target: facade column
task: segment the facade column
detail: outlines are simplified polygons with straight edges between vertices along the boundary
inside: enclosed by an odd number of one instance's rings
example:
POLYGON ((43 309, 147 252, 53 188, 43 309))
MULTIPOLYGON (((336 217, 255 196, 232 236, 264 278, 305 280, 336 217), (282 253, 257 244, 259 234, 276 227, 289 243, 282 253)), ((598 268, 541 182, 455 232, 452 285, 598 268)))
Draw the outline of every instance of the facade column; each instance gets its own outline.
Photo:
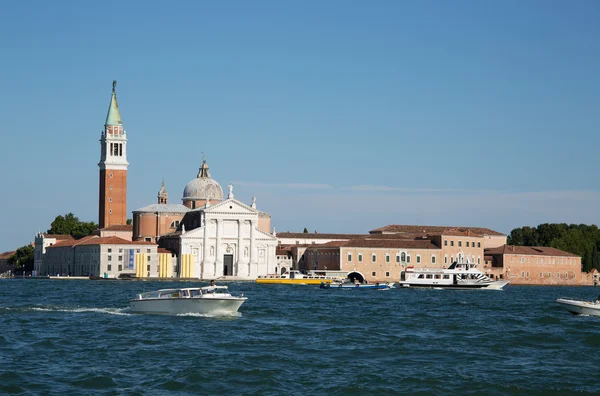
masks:
POLYGON ((237 276, 242 276, 240 269, 241 269, 241 265, 243 254, 243 249, 242 245, 243 243, 242 232, 242 228, 243 220, 238 220, 238 234, 237 253, 237 257, 235 265, 235 271, 233 271, 234 275, 237 276))
POLYGON ((208 270, 211 266, 209 265, 210 261, 210 236, 208 230, 208 223, 206 220, 204 223, 204 228, 203 247, 204 249, 201 270, 199 277, 202 279, 206 279, 209 275, 208 270))
POLYGON ((215 262, 214 277, 222 275, 223 271, 223 256, 222 258, 223 253, 221 250, 221 245, 222 233, 223 223, 222 219, 216 219, 216 245, 215 252, 216 258, 215 262))
POLYGON ((256 220, 250 220, 250 254, 249 273, 248 275, 253 277, 257 276, 257 264, 258 266, 257 260, 256 253, 257 255, 256 240, 255 242, 256 234, 255 230, 256 224, 256 220))

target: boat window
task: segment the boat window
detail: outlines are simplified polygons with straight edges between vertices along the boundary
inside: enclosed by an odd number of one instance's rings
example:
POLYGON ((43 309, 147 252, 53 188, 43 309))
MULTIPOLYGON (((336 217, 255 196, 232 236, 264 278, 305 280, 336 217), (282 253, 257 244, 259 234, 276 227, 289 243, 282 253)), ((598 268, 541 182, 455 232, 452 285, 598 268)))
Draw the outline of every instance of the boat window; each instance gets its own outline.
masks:
POLYGON ((200 292, 199 290, 191 290, 191 295, 192 297, 196 297, 202 294, 200 292))
POLYGON ((418 277, 418 279, 423 279, 424 278, 424 274, 419 274, 418 277))
POLYGON ((428 279, 432 279, 432 275, 431 274, 427 274, 426 277, 428 279))
POLYGON ((440 279, 442 277, 438 274, 437 274, 433 277, 436 279, 440 279))
POLYGON ((446 275, 443 275, 443 279, 449 279, 449 275, 448 274, 444 274, 446 275))

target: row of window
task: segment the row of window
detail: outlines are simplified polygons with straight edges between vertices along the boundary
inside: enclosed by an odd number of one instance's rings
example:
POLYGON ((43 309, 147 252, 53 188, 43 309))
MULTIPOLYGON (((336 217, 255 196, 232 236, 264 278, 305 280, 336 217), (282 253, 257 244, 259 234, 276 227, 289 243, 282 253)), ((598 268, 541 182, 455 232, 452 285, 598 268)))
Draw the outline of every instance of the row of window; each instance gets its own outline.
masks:
MULTIPOLYGON (((466 241, 466 247, 475 247, 475 242, 472 242, 466 241)), ((448 240, 444 240, 444 246, 448 246, 448 240)), ((458 247, 462 247, 462 241, 458 241, 458 247)), ((477 242, 477 248, 480 248, 481 246, 481 242, 477 242)), ((454 241, 450 241, 450 246, 454 246, 454 241)))
MULTIPOLYGON (((419 274, 418 279, 442 279, 442 275, 440 274, 419 274)), ((444 274, 443 277, 443 279, 449 279, 449 275, 448 274, 444 274)))
MULTIPOLYGON (((118 261, 123 261, 123 256, 121 255, 118 256, 118 261)), ((111 262, 112 260, 112 256, 110 255, 108 255, 108 261, 111 262)), ((148 261, 151 261, 151 257, 149 254, 147 257, 148 261)))
MULTIPOLYGON (((565 264, 570 265, 575 264, 575 259, 568 259, 549 257, 535 257, 535 264, 565 264)), ((519 258, 515 257, 511 257, 510 262, 515 261, 512 259, 517 259, 521 263, 530 263, 531 259, 528 257, 521 257, 519 258)))
MULTIPOLYGON (((563 272, 565 273, 557 272, 556 275, 557 280, 558 278, 569 279, 569 277, 574 280, 576 276, 575 273, 563 272)), ((539 273, 541 279, 542 278, 547 277, 547 278, 551 278, 553 277, 553 273, 549 272, 546 274, 542 272, 539 273)), ((527 272, 527 277, 529 277, 529 272, 527 272)), ((522 275, 524 274, 523 272, 522 275)))
MULTIPOLYGON (((112 248, 108 248, 107 251, 108 253, 112 253, 112 248)), ((151 253, 151 249, 148 248, 146 252, 146 253, 150 254, 151 253)), ((119 248, 118 251, 120 253, 124 252, 123 251, 123 248, 119 248)), ((140 249, 135 249, 136 251, 136 253, 140 253, 140 249)))
POLYGON ((123 145, 122 143, 110 143, 110 155, 115 156, 121 156, 123 155, 122 151, 123 145))
MULTIPOLYGON (((374 271, 373 273, 372 271, 372 277, 376 277, 377 275, 378 274, 374 271)), ((390 277, 390 272, 385 272, 385 276, 388 277, 390 277)))
MULTIPOLYGON (((396 255, 396 262, 398 263, 402 262, 411 263, 411 256, 404 253, 399 254, 401 255, 396 255)), ((436 264, 436 256, 432 254, 431 259, 431 264, 436 264)), ((373 263, 377 262, 377 256, 374 252, 372 255, 372 261, 373 263)), ((348 253, 347 258, 347 262, 352 262, 352 253, 348 253)), ((416 262, 417 264, 421 263, 421 256, 416 254, 416 262)), ((363 256, 360 252, 358 255, 358 262, 363 262, 363 256)), ((388 263, 390 262, 390 255, 386 254, 385 258, 385 262, 388 263)), ((444 258, 444 263, 448 265, 448 258, 446 255, 444 258)), ((480 264, 481 259, 478 256, 477 260, 477 264, 480 264)), ((450 263, 454 262, 454 257, 450 257, 450 263)))

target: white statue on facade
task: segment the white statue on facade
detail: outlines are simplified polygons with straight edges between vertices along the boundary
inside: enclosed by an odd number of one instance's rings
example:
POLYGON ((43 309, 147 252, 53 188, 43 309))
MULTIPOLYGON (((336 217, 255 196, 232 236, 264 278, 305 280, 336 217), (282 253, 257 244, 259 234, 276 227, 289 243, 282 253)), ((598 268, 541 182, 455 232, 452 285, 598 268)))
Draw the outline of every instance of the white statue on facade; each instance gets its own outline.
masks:
POLYGON ((228 186, 229 193, 228 191, 228 199, 233 199, 234 197, 233 190, 233 186, 234 185, 230 184, 228 186))
POLYGON ((252 197, 252 202, 251 207, 254 209, 256 209, 256 197, 252 197))

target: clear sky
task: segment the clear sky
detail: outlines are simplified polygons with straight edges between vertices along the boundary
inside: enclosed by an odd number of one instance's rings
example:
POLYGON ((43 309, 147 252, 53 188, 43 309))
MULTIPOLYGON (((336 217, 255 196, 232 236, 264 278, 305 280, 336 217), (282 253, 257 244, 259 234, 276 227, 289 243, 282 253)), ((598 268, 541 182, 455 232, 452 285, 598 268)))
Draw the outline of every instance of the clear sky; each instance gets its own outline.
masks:
POLYGON ((109 103, 112 79, 116 79, 120 110, 128 138, 129 182, 128 211, 154 203, 163 177, 172 203, 179 203, 184 185, 196 175, 204 151, 213 176, 224 187, 233 182, 236 197, 248 203, 256 195, 258 208, 271 214, 276 230, 361 233, 388 224, 484 226, 508 233, 513 228, 545 222, 600 223, 600 2, 592 0, 566 1, 319 1, 3 1, 0 16, 0 104, 2 151, 0 158, 0 252, 31 242, 37 230, 46 230, 56 215, 72 212, 84 220, 97 222, 99 140, 109 103))

